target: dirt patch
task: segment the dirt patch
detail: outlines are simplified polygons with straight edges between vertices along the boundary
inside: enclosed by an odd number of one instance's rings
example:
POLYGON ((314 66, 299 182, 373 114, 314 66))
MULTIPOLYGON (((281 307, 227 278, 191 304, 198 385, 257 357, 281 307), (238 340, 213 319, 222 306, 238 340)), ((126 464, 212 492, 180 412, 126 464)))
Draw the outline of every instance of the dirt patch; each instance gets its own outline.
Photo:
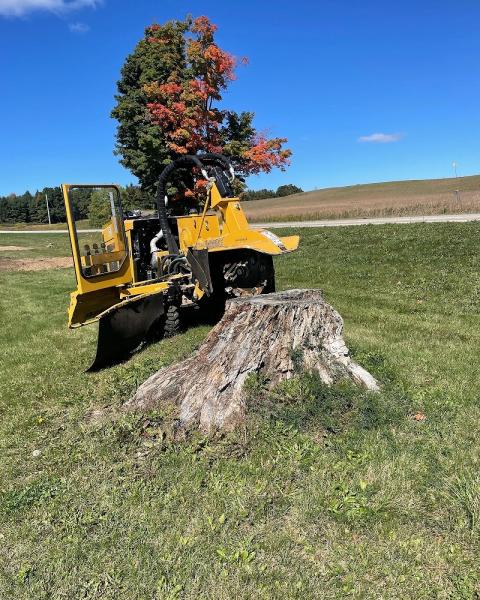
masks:
POLYGON ((0 257, 0 272, 3 271, 15 272, 20 271, 36 271, 60 268, 67 268, 72 266, 72 259, 68 257, 36 258, 37 259, 16 259, 0 257))
POLYGON ((30 247, 12 246, 0 246, 0 252, 7 251, 28 251, 34 249, 30 247))

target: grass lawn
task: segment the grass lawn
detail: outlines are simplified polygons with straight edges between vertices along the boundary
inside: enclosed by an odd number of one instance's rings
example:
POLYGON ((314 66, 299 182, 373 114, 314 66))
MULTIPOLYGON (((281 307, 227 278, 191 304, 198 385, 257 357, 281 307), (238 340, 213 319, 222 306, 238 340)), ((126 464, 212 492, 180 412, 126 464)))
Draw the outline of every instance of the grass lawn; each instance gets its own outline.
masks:
POLYGON ((68 234, 56 233, 58 234, 32 234, 16 233, 2 234, 0 230, 0 257, 15 259, 20 258, 27 259, 29 258, 34 259, 40 257, 64 257, 71 256, 71 249, 68 234), (2 250, 6 247, 9 248, 13 247, 20 248, 24 250, 2 250))
MULTIPOLYGON (((47 223, 30 223, 20 222, 12 224, 8 223, 0 223, 0 234, 2 230, 67 230, 67 223, 55 223, 50 225, 47 223)), ((90 224, 88 219, 84 219, 82 220, 78 220, 76 224, 78 229, 88 229, 92 227, 90 224)))
MULTIPOLYGON (((383 392, 375 396, 342 384, 328 390, 306 374, 269 394, 250 386, 252 410, 246 430, 218 441, 194 436, 183 444, 172 444, 163 432, 161 412, 144 417, 118 414, 117 408, 147 376, 162 366, 188 354, 205 336, 209 328, 199 327, 145 349, 126 363, 96 374, 82 373, 94 353, 96 327, 66 330, 67 294, 74 286, 72 269, 0 273, 0 453, 0 599, 198 599, 267 598, 478 599, 480 595, 479 355, 480 345, 480 223, 369 226, 302 231, 301 251, 277 261, 278 288, 320 287, 345 319, 346 339, 358 361, 382 381, 383 392)), ((0 236, 0 245, 27 245, 46 256, 69 255, 67 238, 59 235, 0 236)))

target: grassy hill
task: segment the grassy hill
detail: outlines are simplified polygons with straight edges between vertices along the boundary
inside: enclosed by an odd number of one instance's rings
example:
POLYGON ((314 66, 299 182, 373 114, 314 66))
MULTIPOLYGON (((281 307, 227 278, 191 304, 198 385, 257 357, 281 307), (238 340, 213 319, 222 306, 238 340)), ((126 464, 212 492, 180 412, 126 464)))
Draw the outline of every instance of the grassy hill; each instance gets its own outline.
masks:
MULTIPOLYGON (((447 214, 480 212, 480 175, 443 179, 398 181, 322 189, 284 197, 244 202, 243 206, 250 221, 257 222, 347 218, 447 214)), ((0 224, 0 229, 65 229, 66 225, 62 223, 49 226, 44 224, 0 224)), ((80 222, 80 226, 89 227, 88 221, 80 222)))
MULTIPOLYGON (((479 597, 480 475, 479 399, 480 279, 478 244, 480 223, 460 224, 422 224, 301 230, 301 249, 276 261, 279 289, 319 286, 344 318, 346 340, 355 358, 382 382, 382 393, 371 395, 344 385, 329 389, 314 379, 301 375, 270 395, 260 387, 253 389, 247 429, 221 439, 192 438, 174 444, 164 432, 162 410, 146 415, 124 415, 119 408, 141 382, 163 365, 187 356, 209 332, 205 325, 149 346, 124 363, 92 375, 82 372, 94 355, 96 328, 66 329, 66 308, 75 283, 72 269, 26 272, 0 271, 0 314, 5 315, 0 332, 0 598, 9 600, 86 599, 90 600, 305 599, 383 598, 388 600, 473 599, 479 597)), ((62 257, 70 254, 67 235, 0 235, 0 245, 25 246, 29 249, 2 251, 6 258, 62 257)))
POLYGON ((480 211, 480 175, 443 179, 399 181, 322 189, 284 197, 254 201, 244 204, 248 217, 253 221, 275 221, 305 219, 321 219, 359 217, 446 214, 480 211), (458 196, 454 190, 459 190, 458 196))

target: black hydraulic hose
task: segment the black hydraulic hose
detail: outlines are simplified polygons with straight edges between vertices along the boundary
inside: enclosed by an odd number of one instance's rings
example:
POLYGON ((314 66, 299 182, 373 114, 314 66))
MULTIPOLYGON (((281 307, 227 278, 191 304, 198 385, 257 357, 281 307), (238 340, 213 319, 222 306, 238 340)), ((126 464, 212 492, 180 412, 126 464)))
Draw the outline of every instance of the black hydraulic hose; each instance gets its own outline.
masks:
POLYGON ((215 162, 221 165, 225 170, 229 171, 233 178, 234 173, 233 171, 233 167, 229 158, 224 155, 216 153, 205 153, 197 155, 203 162, 210 161, 215 162))
POLYGON ((185 256, 178 256, 172 260, 168 266, 168 270, 169 272, 173 270, 177 264, 177 263, 180 264, 181 263, 186 264, 187 262, 187 260, 185 256))
POLYGON ((179 256, 178 254, 168 254, 163 256, 162 256, 160 260, 161 260, 161 271, 162 273, 165 271, 164 266, 168 260, 174 261, 172 260, 180 257, 179 256))
POLYGON ((160 176, 157 185, 157 191, 156 198, 160 228, 164 233, 166 240, 169 254, 178 255, 179 251, 178 245, 172 233, 169 222, 165 203, 166 191, 166 186, 169 176, 174 170, 191 165, 198 167, 206 178, 207 176, 202 160, 220 165, 225 170, 229 172, 233 181, 234 171, 231 163, 229 159, 223 155, 215 153, 206 153, 197 156, 191 155, 186 155, 174 161, 165 167, 160 176))
POLYGON ((179 249, 176 241, 171 231, 165 203, 166 191, 166 184, 171 173, 175 170, 193 164, 203 171, 204 167, 198 157, 191 155, 185 155, 166 166, 162 172, 158 180, 156 198, 160 227, 165 236, 169 253, 179 255, 179 249))

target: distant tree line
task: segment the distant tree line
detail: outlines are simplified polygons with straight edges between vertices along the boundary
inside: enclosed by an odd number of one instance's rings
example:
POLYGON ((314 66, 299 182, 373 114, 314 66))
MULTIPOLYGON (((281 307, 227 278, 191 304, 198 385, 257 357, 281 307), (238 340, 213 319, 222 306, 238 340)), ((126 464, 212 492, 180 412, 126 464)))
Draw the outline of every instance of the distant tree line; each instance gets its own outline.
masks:
MULTIPOLYGON (((0 197, 0 223, 48 223, 48 218, 46 202, 47 196, 50 211, 50 215, 52 223, 66 222, 65 205, 60 187, 46 187, 32 194, 28 191, 21 195, 11 194, 7 196, 0 197)), ((124 210, 143 209, 150 209, 155 207, 155 200, 149 193, 142 190, 140 186, 131 185, 121 188, 122 204, 124 210)), ((250 201, 262 199, 282 197, 303 192, 301 188, 292 184, 279 186, 276 191, 268 189, 262 189, 257 191, 249 190, 242 192, 240 197, 244 201, 250 201)), ((93 218, 91 213, 96 211, 95 207, 91 207, 92 195, 90 191, 77 190, 75 199, 76 219, 84 219, 93 218)))
POLYGON ((65 221, 65 210, 60 188, 45 188, 40 192, 39 190, 33 195, 28 191, 21 195, 12 194, 5 197, 0 197, 0 222, 5 223, 15 223, 19 222, 38 223, 48 223, 48 218, 45 198, 45 194, 48 194, 49 204, 52 218, 52 222, 58 222, 65 221))
MULTIPOLYGON (((21 195, 11 194, 7 196, 0 196, 0 223, 48 223, 48 217, 46 201, 47 196, 52 223, 66 222, 66 215, 63 197, 60 187, 47 187, 32 194, 28 191, 21 195)), ((121 189, 122 205, 125 210, 154 208, 155 199, 135 185, 129 185, 121 189)), ((89 219, 90 204, 92 195, 90 191, 83 192, 85 197, 82 202, 80 190, 77 190, 75 206, 76 210, 75 219, 89 219)))
POLYGON ((242 201, 250 201, 263 199, 283 197, 294 194, 301 193, 304 191, 301 188, 293 184, 287 184, 278 187, 276 191, 270 189, 252 190, 247 190, 242 193, 240 197, 242 201))

